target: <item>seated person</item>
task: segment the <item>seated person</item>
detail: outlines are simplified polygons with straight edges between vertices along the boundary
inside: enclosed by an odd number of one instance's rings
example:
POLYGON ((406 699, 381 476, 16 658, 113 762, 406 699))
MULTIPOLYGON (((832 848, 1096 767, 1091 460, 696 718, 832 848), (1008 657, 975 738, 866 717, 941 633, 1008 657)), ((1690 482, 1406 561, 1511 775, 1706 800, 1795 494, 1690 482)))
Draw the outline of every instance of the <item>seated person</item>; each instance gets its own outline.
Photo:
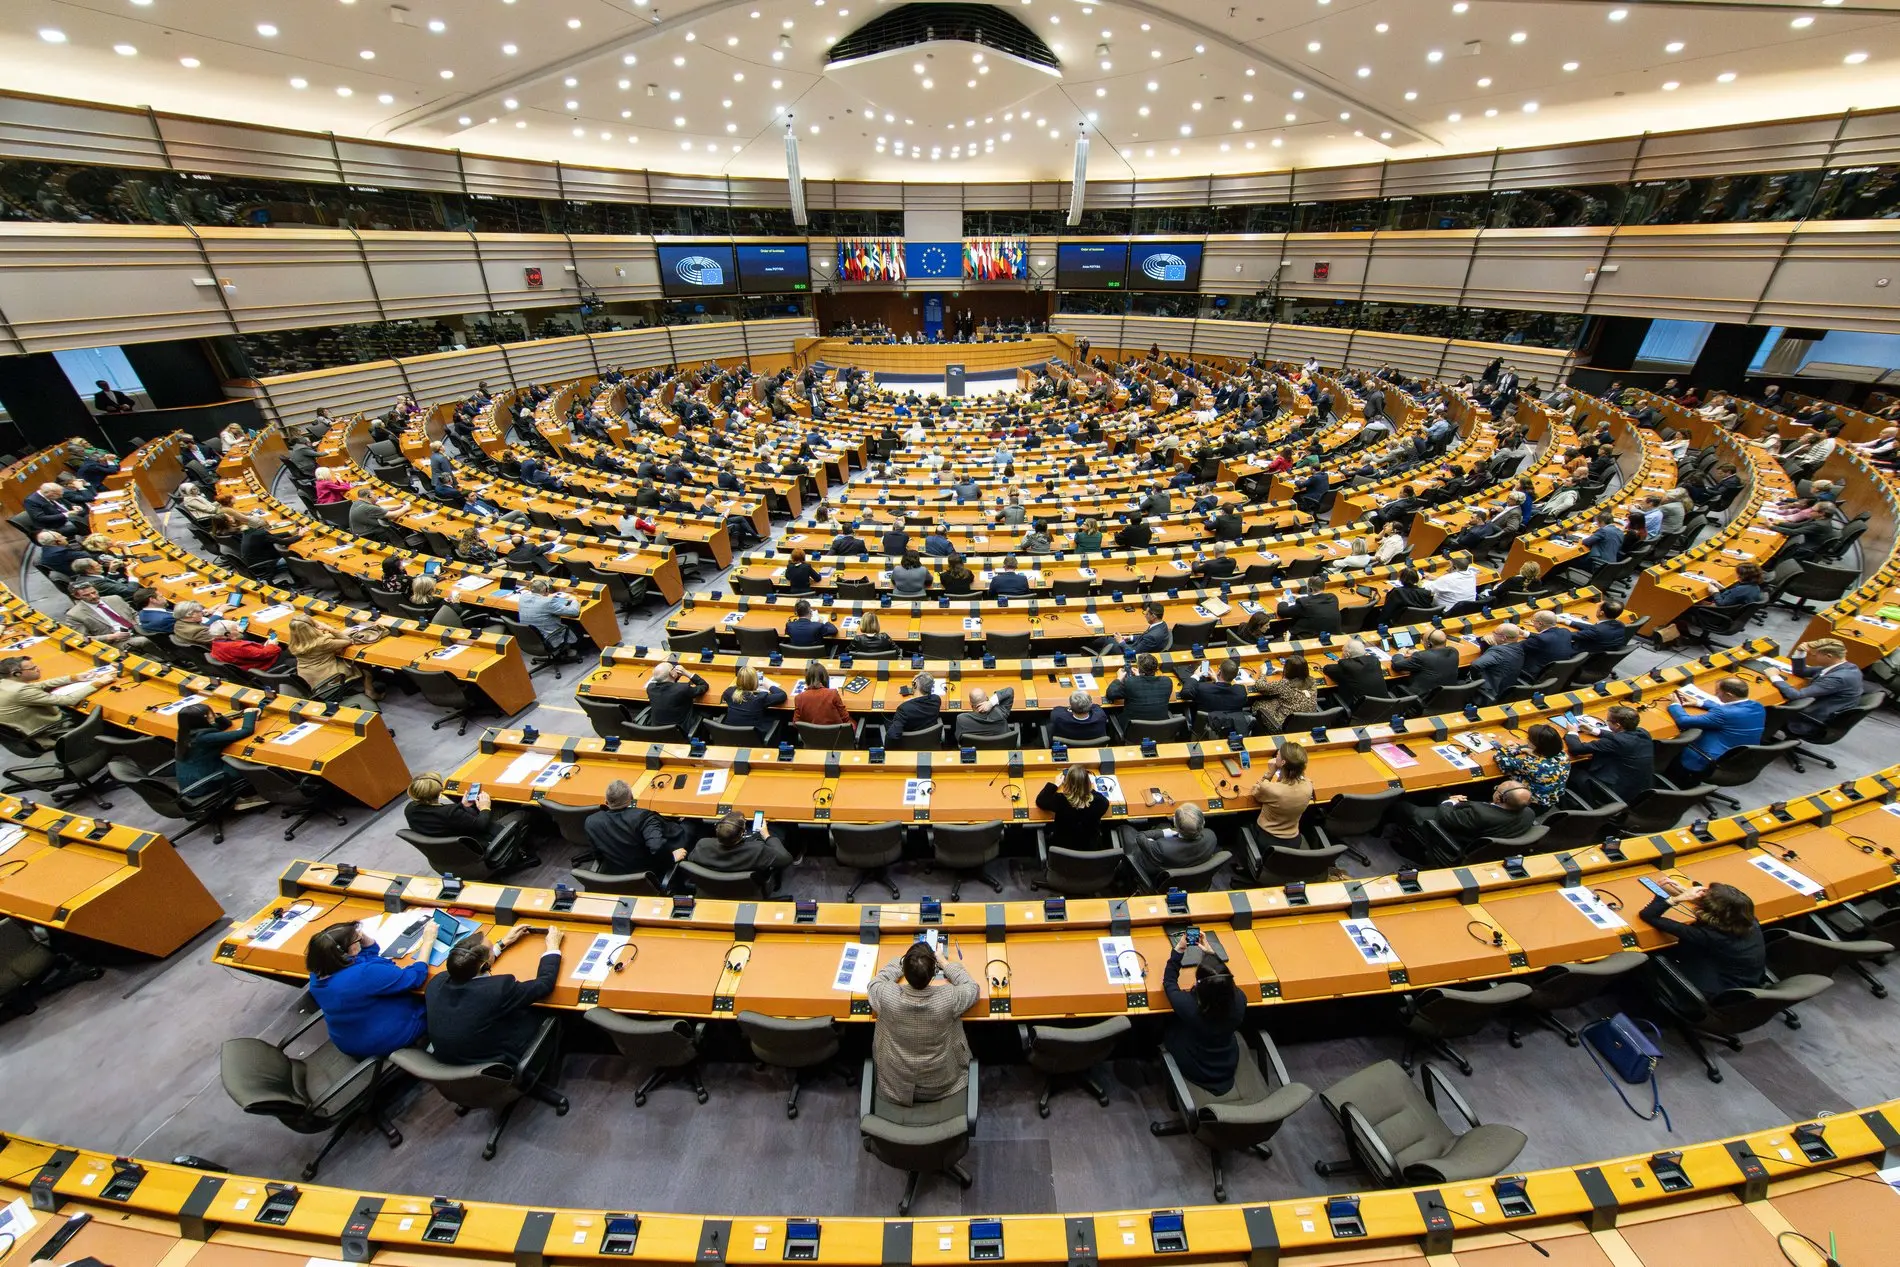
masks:
POLYGON ((1159 661, 1150 653, 1141 653, 1132 667, 1124 666, 1117 677, 1108 684, 1106 698, 1111 701, 1122 700, 1124 720, 1165 720, 1172 716, 1169 704, 1174 692, 1173 676, 1159 674, 1159 661))
POLYGON ((519 923, 492 945, 481 933, 472 933, 458 941, 449 953, 443 972, 432 977, 425 992, 426 1022, 433 1056, 450 1065, 483 1065, 503 1062, 520 1068, 540 1028, 541 1019, 534 1005, 552 993, 560 975, 562 931, 558 924, 547 924, 536 976, 528 981, 490 971, 496 957, 526 935, 531 926, 519 923))
MULTIPOLYGON (((1414 567, 1406 566, 1399 571, 1398 584, 1388 590, 1380 607, 1377 622, 1383 625, 1399 623, 1399 613, 1405 608, 1430 609, 1437 607, 1437 598, 1432 591, 1422 586, 1420 573, 1414 567)), ((1408 616, 1405 623, 1411 622, 1408 616)))
POLYGON ((877 1020, 874 1026, 872 1056, 878 1094, 891 1103, 905 1106, 942 1099, 966 1089, 970 1055, 961 1015, 974 1004, 981 992, 959 962, 939 959, 929 945, 918 940, 875 976, 866 991, 877 1020), (932 984, 940 972, 947 982, 941 989, 932 984))
POLYGON ((567 622, 578 618, 582 612, 578 600, 571 593, 556 593, 552 580, 537 575, 517 598, 518 617, 521 623, 536 630, 550 649, 559 656, 578 648, 579 634, 567 622))
POLYGON ((1230 579, 1237 573, 1237 564, 1228 554, 1228 545, 1223 541, 1216 541, 1209 555, 1196 562, 1190 570, 1192 575, 1214 583, 1230 579))
POLYGON ((1300 820, 1315 798, 1315 788, 1307 774, 1308 754, 1303 744, 1293 739, 1283 743, 1270 763, 1265 774, 1253 788, 1251 794, 1260 807, 1255 825, 1268 844, 1292 848, 1301 847, 1300 820))
POLYGON ((1322 672, 1333 685, 1335 693, 1341 704, 1350 709, 1369 696, 1384 696, 1390 694, 1383 663, 1370 652, 1364 641, 1355 636, 1347 639, 1343 645, 1339 660, 1322 665, 1322 672))
POLYGON ((1532 792, 1538 808, 1546 811, 1558 807, 1568 782, 1569 768, 1565 745, 1556 727, 1544 723, 1530 725, 1526 733, 1527 744, 1505 744, 1500 746, 1497 755, 1498 768, 1503 774, 1521 780, 1532 792))
POLYGON ((1067 742, 1090 742, 1106 739, 1108 731, 1108 717, 1104 709, 1087 692, 1078 689, 1071 693, 1066 704, 1054 706, 1051 710, 1050 734, 1052 739, 1067 742))
POLYGON ((1403 675, 1402 690, 1424 702, 1440 688, 1455 683, 1460 675, 1460 659, 1458 651, 1449 646, 1449 637, 1443 629, 1432 628, 1411 653, 1394 655, 1390 662, 1392 674, 1403 675))
POLYGON ((1575 654, 1574 639, 1570 630, 1562 625, 1560 618, 1554 611, 1540 610, 1530 616, 1531 634, 1523 640, 1523 662, 1521 674, 1523 680, 1533 682, 1540 680, 1548 667, 1558 661, 1570 658, 1575 654))
POLYGON ((1309 582, 1298 596, 1284 599, 1277 605, 1277 616, 1289 621, 1288 636, 1295 639, 1316 638, 1320 633, 1333 634, 1339 633, 1342 627, 1339 600, 1337 595, 1309 582))
POLYGON ((1101 847, 1101 823, 1109 808, 1109 802, 1105 794, 1095 787, 1089 768, 1079 765, 1072 765, 1065 768, 1058 781, 1046 783, 1035 798, 1037 808, 1052 815, 1051 840, 1060 842, 1061 847, 1084 852, 1093 851, 1101 847))
POLYGON ((696 702, 710 690, 708 681, 675 662, 663 662, 656 665, 645 686, 648 704, 641 724, 656 726, 685 726, 694 715, 696 702))
POLYGON ((782 706, 787 700, 786 692, 776 685, 764 684, 757 669, 749 665, 742 665, 734 671, 734 684, 726 688, 721 698, 727 709, 723 720, 726 725, 752 727, 763 739, 769 730, 772 711, 782 706))
POLYGON ((895 650, 895 645, 890 635, 882 631, 880 619, 875 611, 867 611, 860 617, 857 629, 851 639, 850 650, 858 654, 876 654, 895 650))
POLYGON ((894 598, 921 598, 925 596, 932 578, 931 572, 922 565, 920 557, 915 551, 906 549, 902 554, 899 563, 889 572, 894 598))
POLYGON ((582 824, 592 853, 592 870, 611 875, 650 873, 664 874, 669 864, 686 858, 686 850, 680 846, 672 824, 657 813, 634 805, 631 785, 623 779, 614 779, 605 790, 603 807, 588 816, 582 824))
MULTIPOLYGON (((1686 626, 1697 632, 1705 631, 1722 622, 1725 609, 1764 602, 1766 597, 1764 572, 1759 565, 1750 562, 1737 564, 1735 581, 1717 590, 1683 612, 1674 623, 1679 627, 1686 626)), ((1674 646, 1680 639, 1678 631, 1667 627, 1657 632, 1656 643, 1659 648, 1674 646)))
POLYGON ((1677 758, 1679 766, 1687 774, 1700 774, 1708 769, 1730 748, 1762 743, 1766 714, 1763 704, 1750 698, 1748 685, 1740 678, 1730 677, 1720 681, 1715 692, 1717 702, 1711 706, 1693 701, 1679 691, 1674 693, 1668 712, 1679 728, 1699 730, 1699 735, 1677 758))
POLYGON ((987 590, 990 597, 1008 597, 1028 594, 1031 588, 1029 577, 1017 570, 1017 557, 1012 554, 1004 557, 1000 570, 991 574, 987 590))
POLYGON ((1537 596, 1542 588, 1542 566, 1534 561, 1526 561, 1512 577, 1506 578, 1479 594, 1479 600, 1483 606, 1501 607, 1525 602, 1537 596))
POLYGON ((1572 729, 1565 736, 1565 747, 1572 756, 1588 758, 1588 764, 1576 774, 1580 791, 1588 788, 1628 804, 1634 804, 1653 790, 1655 785, 1655 752, 1653 738, 1641 724, 1640 714, 1632 707, 1618 704, 1608 710, 1609 729, 1591 737, 1572 729))
POLYGON ((1118 641, 1109 639, 1102 648, 1104 654, 1136 655, 1168 651, 1171 647, 1172 635, 1165 619, 1165 609, 1159 602, 1149 601, 1142 605, 1142 616, 1146 626, 1142 632, 1118 641))
POLYGON ((1437 806, 1422 807, 1403 800, 1394 804, 1389 817, 1401 833, 1393 847, 1403 856, 1416 861, 1425 861, 1418 848, 1431 825, 1442 829, 1459 857, 1486 838, 1519 836, 1530 830, 1536 821, 1533 792, 1517 779, 1506 779, 1498 784, 1488 802, 1474 801, 1459 793, 1447 797, 1437 806))
POLYGON ((1675 938, 1676 944, 1665 954, 1706 1000, 1730 989, 1759 988, 1766 979, 1766 951, 1762 932, 1751 898, 1742 889, 1723 883, 1687 888, 1667 876, 1657 881, 1671 896, 1655 896, 1638 914, 1645 923, 1675 938))
POLYGON ((809 593, 815 588, 820 578, 819 572, 808 562, 806 554, 803 550, 794 550, 785 571, 782 583, 785 590, 793 594, 809 593))
POLYGON ((1594 621, 1586 621, 1580 617, 1567 617, 1566 622, 1572 626, 1574 652, 1587 651, 1593 655, 1620 650, 1627 645, 1631 634, 1631 627, 1620 620, 1624 610, 1622 602, 1606 598, 1599 606, 1594 621))
POLYGON ((839 532, 827 548, 828 553, 838 556, 866 558, 869 554, 868 546, 857 534, 857 523, 853 521, 839 532))
POLYGON ((885 741, 887 745, 898 736, 930 727, 937 723, 941 717, 942 703, 934 678, 928 671, 916 674, 902 701, 893 712, 885 730, 885 741))
POLYGON ((1245 734, 1252 720, 1246 714, 1248 699, 1247 690, 1239 681, 1241 665, 1239 660, 1231 656, 1220 661, 1218 667, 1206 676, 1197 676, 1184 682, 1182 689, 1183 697, 1209 726, 1223 731, 1237 729, 1245 734))
POLYGON ((712 836, 700 838, 686 859, 695 865, 726 873, 777 873, 790 866, 794 860, 782 841, 768 828, 763 834, 752 830, 749 817, 736 811, 729 811, 716 822, 712 836))
POLYGON ((1186 936, 1176 936, 1163 975, 1163 988, 1171 1007, 1164 1032, 1164 1045, 1186 1081, 1218 1098, 1232 1092, 1242 1052, 1238 1032, 1245 1022, 1246 1002, 1225 963, 1207 949, 1195 969, 1196 979, 1191 991, 1181 988, 1179 981, 1186 945, 1186 936))
MULTIPOLYGON (((223 762, 223 750, 246 739, 254 733, 259 714, 258 708, 249 708, 238 714, 216 714, 207 703, 185 705, 176 715, 177 730, 173 776, 180 790, 198 789, 199 795, 222 783, 236 790, 250 787, 243 775, 223 762)), ((234 803, 237 809, 255 808, 266 803, 262 797, 248 796, 234 803)))
POLYGON ((1846 659, 1844 643, 1836 639, 1824 637, 1795 646, 1791 656, 1793 678, 1806 684, 1797 686, 1795 682, 1778 676, 1772 680, 1784 700, 1812 700, 1808 708, 1790 718, 1786 730, 1790 736, 1807 739, 1819 738, 1825 733, 1826 723, 1843 711, 1856 705, 1865 689, 1862 671, 1846 659))
POLYGON ((1122 828, 1124 849, 1142 872, 1157 868, 1173 871, 1189 868, 1205 862, 1215 854, 1219 847, 1215 834, 1206 824, 1204 810, 1191 803, 1184 803, 1176 807, 1170 826, 1142 831, 1126 826, 1122 828))
POLYGON ((1484 694, 1487 701, 1495 704, 1516 687, 1522 678, 1524 659, 1522 630, 1514 623, 1506 622, 1499 625, 1485 641, 1487 645, 1472 666, 1485 685, 1484 694))
POLYGON ((960 554, 953 554, 948 563, 938 576, 938 583, 944 596, 966 596, 973 592, 976 576, 960 554))
POLYGON ((808 600, 801 599, 796 602, 793 615, 787 622, 785 628, 785 641, 791 645, 801 647, 823 647, 838 636, 837 626, 829 620, 817 620, 813 618, 813 606, 808 600))
POLYGON ((968 704, 966 710, 957 715, 953 730, 955 742, 960 747, 965 746, 975 735, 987 736, 1007 731, 1010 726, 1010 710, 1015 700, 1014 687, 1005 687, 992 692, 981 686, 971 685, 967 693, 968 704))
POLYGON ((410 961, 405 967, 384 956, 376 942, 364 935, 361 926, 353 921, 330 924, 311 937, 305 952, 309 991, 322 1013, 328 1038, 342 1054, 356 1060, 377 1060, 426 1040, 425 1005, 421 992, 429 977, 429 958, 439 931, 433 919, 425 921, 421 933, 409 953, 410 961))
POLYGON ((404 812, 408 829, 420 835, 443 838, 465 837, 474 840, 489 861, 505 858, 528 834, 533 812, 526 809, 508 811, 498 817, 494 812, 492 799, 486 791, 452 801, 445 798, 445 779, 439 772, 425 771, 412 779, 404 812))

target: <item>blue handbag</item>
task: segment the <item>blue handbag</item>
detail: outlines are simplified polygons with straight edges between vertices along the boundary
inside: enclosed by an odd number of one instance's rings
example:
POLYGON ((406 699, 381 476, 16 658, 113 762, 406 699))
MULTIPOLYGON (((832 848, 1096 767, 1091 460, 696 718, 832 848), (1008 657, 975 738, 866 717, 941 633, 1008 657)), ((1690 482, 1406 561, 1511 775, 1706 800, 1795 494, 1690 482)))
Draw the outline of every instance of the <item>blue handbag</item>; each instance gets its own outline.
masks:
POLYGON ((1632 1113, 1647 1121, 1661 1117, 1667 1130, 1674 1131, 1669 1116, 1661 1101, 1656 1071, 1661 1059, 1660 1030, 1652 1023, 1633 1019, 1621 1012, 1612 1017, 1599 1019, 1584 1026, 1578 1031, 1593 1062, 1632 1113), (1624 1082, 1634 1085, 1648 1084, 1652 1094, 1652 1103, 1648 1112, 1637 1108, 1610 1073, 1613 1068, 1624 1082))

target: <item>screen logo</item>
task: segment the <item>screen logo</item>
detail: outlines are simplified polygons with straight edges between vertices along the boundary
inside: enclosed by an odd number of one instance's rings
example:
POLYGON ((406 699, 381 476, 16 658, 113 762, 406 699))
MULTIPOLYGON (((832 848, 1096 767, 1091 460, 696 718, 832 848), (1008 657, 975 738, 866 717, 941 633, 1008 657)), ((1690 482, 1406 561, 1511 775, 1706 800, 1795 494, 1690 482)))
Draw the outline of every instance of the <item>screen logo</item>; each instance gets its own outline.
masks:
POLYGON ((1188 263, 1178 255, 1162 252, 1148 255, 1143 261, 1141 266, 1143 274, 1154 281, 1177 283, 1187 282, 1188 276, 1188 263))
POLYGON ((680 258, 674 265, 675 275, 683 284, 700 287, 717 287, 725 284, 724 269, 718 261, 702 255, 691 255, 680 258))

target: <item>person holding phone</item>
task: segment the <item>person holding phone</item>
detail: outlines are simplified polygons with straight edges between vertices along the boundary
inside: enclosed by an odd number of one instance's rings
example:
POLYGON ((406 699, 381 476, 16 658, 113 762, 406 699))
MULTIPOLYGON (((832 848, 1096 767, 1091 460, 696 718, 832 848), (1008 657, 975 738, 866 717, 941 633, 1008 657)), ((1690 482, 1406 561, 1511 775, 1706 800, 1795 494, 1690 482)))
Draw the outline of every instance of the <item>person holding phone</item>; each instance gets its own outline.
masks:
POLYGON ((1173 938, 1173 949, 1164 971, 1162 986, 1171 1006, 1163 1043, 1185 1079, 1217 1097, 1232 1092, 1240 1057, 1238 1031, 1245 1019, 1246 1002, 1225 963, 1211 953, 1204 954, 1196 968, 1194 986, 1184 989, 1179 980, 1188 939, 1182 934, 1173 938))
POLYGON ((410 800, 404 807, 406 824, 411 831, 430 837, 467 837, 480 843, 485 857, 492 863, 512 859, 518 842, 527 836, 534 812, 526 809, 510 811, 498 817, 493 812, 491 796, 474 788, 454 802, 445 797, 445 779, 439 772, 425 771, 414 778, 408 788, 410 800))
POLYGON ((1760 987, 1766 978, 1765 943, 1751 898, 1743 890, 1725 883, 1688 887, 1668 877, 1659 877, 1656 883, 1665 893, 1654 896, 1639 914, 1644 922, 1676 939, 1668 957, 1705 998, 1712 998, 1726 990, 1760 987))
POLYGON ((532 1005, 551 994, 560 974, 562 933, 558 926, 548 925, 536 976, 526 981, 491 971, 495 958, 527 934, 530 926, 519 923, 492 945, 480 932, 467 935, 452 947, 442 973, 431 979, 425 993, 427 1028, 435 1057, 452 1065, 474 1065, 500 1062, 520 1066, 540 1026, 532 1005))
POLYGON ((394 1051, 420 1043, 427 1037, 425 1004, 420 992, 429 978, 429 958, 439 931, 432 918, 426 922, 410 953, 411 961, 405 966, 384 955, 376 942, 366 936, 356 922, 337 922, 315 933, 306 947, 306 966, 310 974, 308 987, 322 1012, 330 1041, 344 1054, 356 1060, 381 1059, 394 1051))
POLYGON ((942 1099, 966 1088, 970 1053, 961 1016, 980 998, 980 988, 958 961, 940 960, 929 944, 917 940, 873 978, 866 991, 876 1018, 873 1034, 873 1064, 879 1092, 894 1104, 905 1105, 942 1099), (947 983, 940 987, 933 982, 940 972, 947 983))

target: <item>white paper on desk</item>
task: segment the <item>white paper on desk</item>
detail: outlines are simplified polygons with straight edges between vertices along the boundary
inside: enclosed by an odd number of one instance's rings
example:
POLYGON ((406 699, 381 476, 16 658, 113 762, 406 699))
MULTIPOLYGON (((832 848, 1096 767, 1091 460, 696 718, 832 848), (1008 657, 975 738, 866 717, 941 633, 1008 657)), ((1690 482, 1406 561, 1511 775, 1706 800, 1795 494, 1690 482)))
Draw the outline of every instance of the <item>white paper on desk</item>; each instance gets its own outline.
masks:
POLYGON ((1083 567, 1077 569, 1078 576, 1085 579, 1094 579, 1097 574, 1095 569, 1091 567, 1083 567))
POLYGON ((1889 621, 1875 617, 1857 614, 1852 618, 1857 622, 1888 630, 1900 627, 1889 621))
POLYGON ((703 796, 716 795, 724 791, 729 783, 730 773, 729 768, 719 767, 702 771, 697 786, 696 795, 703 796))
POLYGON ((533 788, 545 790, 555 785, 577 768, 576 763, 553 763, 539 773, 532 782, 533 788))
POLYGON ((453 585, 452 590, 471 590, 483 588, 493 583, 491 578, 482 576, 465 576, 458 579, 453 585))
POLYGON ((326 548, 322 553, 329 555, 336 555, 346 553, 354 549, 353 545, 345 543, 326 548))
POLYGON ((1145 982, 1145 974, 1132 937, 1111 937, 1098 938, 1098 943, 1109 985, 1141 984, 1145 982))
POLYGON ((1401 962, 1371 919, 1344 919, 1339 921, 1340 925, 1369 966, 1395 965, 1401 962))
POLYGON ((584 982, 597 983, 605 980, 612 969, 611 958, 621 946, 626 945, 631 939, 626 935, 598 934, 584 953, 580 961, 570 975, 570 979, 584 982))
POLYGON ((854 632, 860 627, 861 617, 853 615, 842 618, 839 623, 841 632, 854 632))
POLYGON ((1588 888, 1577 886, 1560 889, 1560 893, 1575 909, 1599 929, 1610 930, 1629 927, 1623 919, 1588 888))
POLYGON ((426 658, 432 661, 439 662, 451 660, 471 649, 468 644, 459 644, 447 647, 439 648, 429 653, 426 658))
POLYGON ((1900 1192, 1900 1166, 1883 1169, 1877 1172, 1878 1177, 1900 1192))
POLYGON ((1097 689, 1097 680, 1092 673, 1076 672, 1071 677, 1075 689, 1086 691, 1091 691, 1097 689))
POLYGON ((25 830, 22 826, 15 824, 10 824, 0 829, 0 850, 6 850, 25 836, 25 830))
POLYGON ((736 625, 741 617, 741 613, 737 612, 726 613, 721 622, 728 625, 736 625))
POLYGON ((197 694, 191 694, 155 709, 160 715, 173 715, 193 704, 205 702, 209 697, 197 694))
POLYGON ((1448 743, 1434 746, 1433 751, 1448 763, 1461 770, 1471 772, 1480 769, 1479 765, 1463 752, 1457 745, 1448 743))
POLYGON ((1099 616, 1092 613, 1082 613, 1080 619, 1085 626, 1094 629, 1099 629, 1103 628, 1103 624, 1099 616))
POLYGON ((222 592, 229 587, 225 584, 220 582, 214 582, 209 584, 195 587, 191 591, 195 594, 202 594, 222 592))
POLYGON ((47 641, 47 636, 32 636, 7 645, 6 650, 22 650, 47 641))
POLYGON ((903 802, 906 807, 928 807, 933 787, 932 779, 912 779, 905 780, 903 802))
POLYGON ((1804 896, 1815 896, 1823 893, 1823 886, 1796 870, 1780 859, 1763 855, 1758 855, 1750 859, 1752 864, 1766 874, 1778 880, 1804 896))
POLYGON ((1684 697, 1700 705, 1707 707, 1714 707, 1718 702, 1715 697, 1695 686, 1686 684, 1676 688, 1684 697))
POLYGON ((285 944, 296 931, 305 924, 313 921, 325 912, 323 907, 313 906, 296 908, 279 917, 269 920, 250 936, 249 945, 256 949, 271 949, 285 944))
POLYGON ((1457 741, 1470 751, 1476 753, 1480 753, 1492 750, 1496 746, 1494 741, 1488 736, 1480 733, 1466 732, 1456 736, 1457 741))
POLYGON ((289 615, 293 609, 289 604, 280 604, 265 607, 252 614, 253 619, 260 622, 271 622, 289 615))
POLYGON ((864 994, 876 967, 876 946, 853 942, 843 946, 837 971, 834 976, 832 989, 855 994, 864 994))
POLYGON ((1125 795, 1119 777, 1115 775, 1096 775, 1093 779, 1094 786, 1113 804, 1126 804, 1125 795))
POLYGON ((9 1247, 22 1242, 37 1224, 38 1220, 25 1199, 21 1198, 13 1201, 0 1211, 0 1232, 12 1237, 7 1243, 9 1247))
POLYGON ((1239 604, 1240 608, 1249 615, 1259 614, 1264 610, 1259 603, 1252 600, 1241 600, 1239 604))
POLYGON ((554 759, 553 754, 538 752, 526 752, 516 757, 494 781, 498 783, 507 784, 524 782, 534 777, 554 759))
POLYGON ((293 726, 287 730, 273 737, 269 742, 280 745, 290 745, 296 743, 302 738, 323 728, 320 722, 304 722, 293 726))

